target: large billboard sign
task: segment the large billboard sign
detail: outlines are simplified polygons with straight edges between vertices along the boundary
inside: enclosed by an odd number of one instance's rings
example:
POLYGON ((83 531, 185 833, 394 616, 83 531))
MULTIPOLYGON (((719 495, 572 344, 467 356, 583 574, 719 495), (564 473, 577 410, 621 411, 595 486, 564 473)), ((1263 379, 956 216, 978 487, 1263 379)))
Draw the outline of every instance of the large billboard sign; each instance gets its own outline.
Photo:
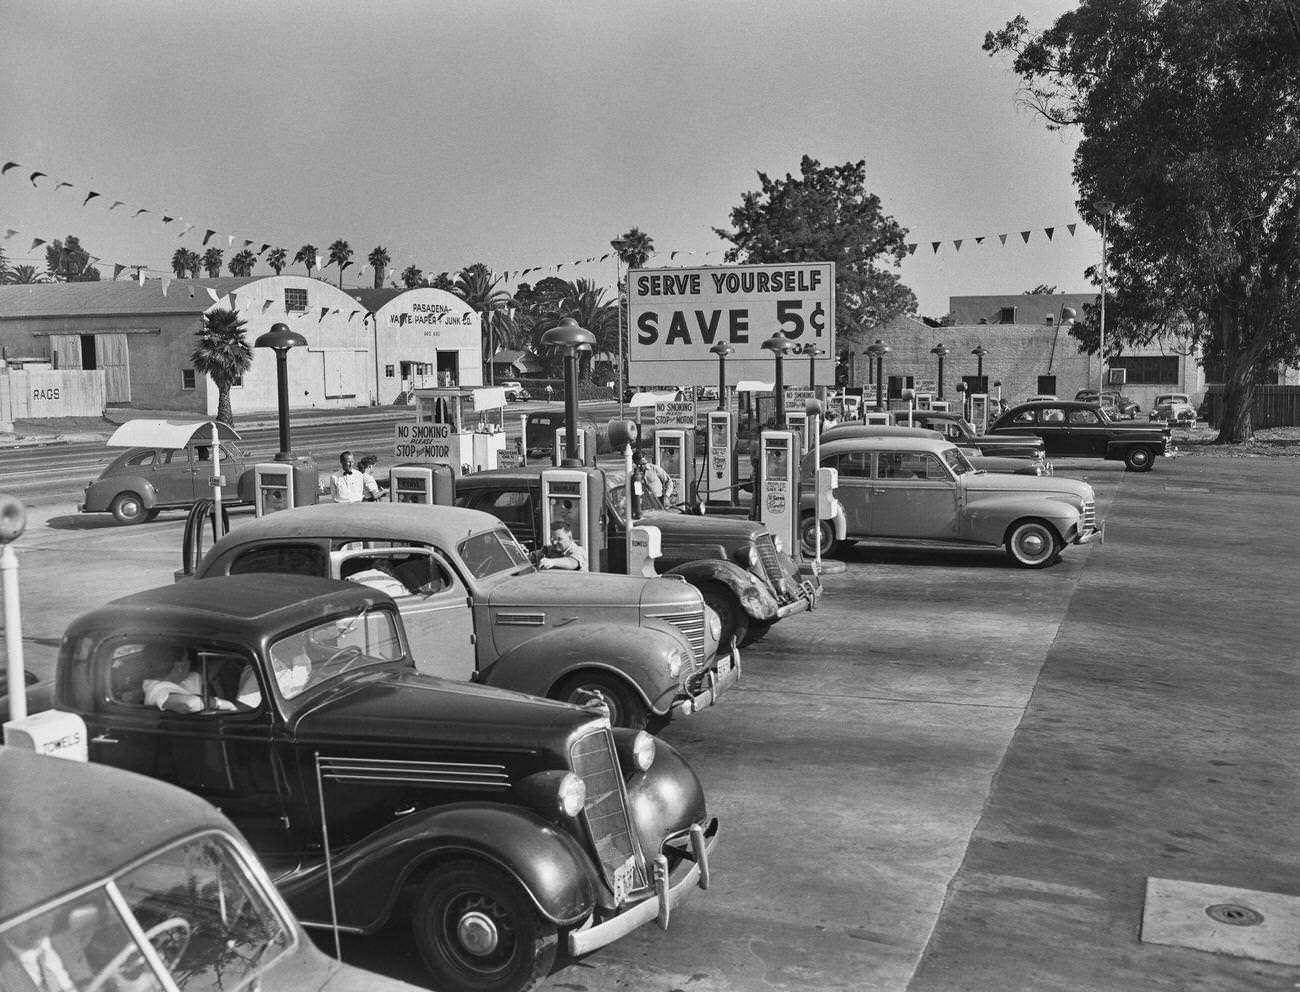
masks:
POLYGON ((826 386, 833 382, 835 349, 834 262, 817 262, 776 265, 748 265, 685 269, 635 269, 628 272, 629 329, 628 356, 630 384, 671 383, 680 386, 714 385, 718 378, 718 357, 709 350, 719 342, 735 349, 725 360, 729 386, 741 379, 773 379, 774 355, 761 347, 764 341, 781 333, 797 347, 812 343, 825 353, 814 358, 788 353, 784 365, 786 385, 807 386, 810 362, 815 362, 815 383, 826 386))

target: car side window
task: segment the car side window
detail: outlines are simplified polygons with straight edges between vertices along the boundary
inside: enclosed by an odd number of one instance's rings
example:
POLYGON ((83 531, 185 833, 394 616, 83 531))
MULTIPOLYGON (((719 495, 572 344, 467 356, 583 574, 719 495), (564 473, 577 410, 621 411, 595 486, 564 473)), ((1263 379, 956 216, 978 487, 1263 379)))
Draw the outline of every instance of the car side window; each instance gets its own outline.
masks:
POLYGON ((475 504, 476 508, 486 511, 497 517, 508 526, 522 524, 532 525, 532 502, 530 493, 526 491, 508 490, 486 494, 475 504))
POLYGON ((424 552, 394 551, 355 556, 347 559, 339 570, 341 578, 369 585, 393 596, 414 595, 427 596, 455 588, 457 584, 450 570, 432 555, 424 552))
POLYGON ((1011 423, 1016 424, 1031 424, 1035 422, 1035 415, 1033 409, 1016 413, 1011 419, 1011 423))
POLYGON ((1063 410, 1059 408, 1048 408, 1043 410, 1041 418, 1043 423, 1064 423, 1066 418, 1063 410))
POLYGON ((1069 423, 1073 425, 1093 425, 1098 423, 1098 418, 1092 410, 1075 409, 1070 411, 1069 416, 1069 423))
POLYGON ((148 450, 134 455, 127 459, 126 466, 143 468, 153 465, 156 453, 152 450, 148 450))
POLYGON ((283 573, 329 577, 329 560, 323 549, 315 545, 270 545, 254 547, 238 554, 231 562, 228 574, 269 573, 283 573))
POLYGON ((840 478, 870 478, 871 472, 871 459, 870 452, 864 451, 850 451, 833 458, 824 460, 823 466, 836 468, 840 478))

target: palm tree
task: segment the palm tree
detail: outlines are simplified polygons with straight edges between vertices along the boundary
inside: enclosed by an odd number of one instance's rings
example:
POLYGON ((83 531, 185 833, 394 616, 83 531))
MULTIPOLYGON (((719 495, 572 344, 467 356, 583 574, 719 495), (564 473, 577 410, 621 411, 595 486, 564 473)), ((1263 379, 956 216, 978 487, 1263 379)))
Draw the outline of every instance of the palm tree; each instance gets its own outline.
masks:
POLYGON ((426 283, 429 287, 451 292, 455 292, 455 281, 445 270, 426 283))
POLYGON ((618 310, 616 303, 605 299, 605 289, 597 287, 593 281, 584 278, 570 283, 555 279, 543 280, 538 287, 541 292, 542 309, 534 315, 530 330, 534 350, 551 362, 554 356, 544 355, 545 349, 540 343, 542 334, 556 326, 564 317, 571 317, 595 336, 596 340, 589 362, 599 355, 611 356, 617 352, 618 310))
POLYGON ((9 271, 8 280, 11 284, 35 284, 47 282, 47 278, 36 270, 34 266, 24 264, 15 266, 9 271))
POLYGON ((338 288, 341 288, 344 269, 352 264, 351 259, 354 253, 347 241, 340 238, 332 243, 329 249, 329 263, 339 265, 338 288))
MULTIPOLYGON (((368 262, 373 270, 373 288, 377 289, 382 287, 385 273, 391 261, 391 257, 388 251, 381 246, 377 246, 368 254, 368 262)), ((412 288, 412 284, 408 282, 406 288, 412 288)), ((405 272, 402 277, 405 281, 405 272)))
POLYGON ((230 389, 251 367, 253 356, 252 350, 244 335, 246 324, 237 312, 219 307, 204 314, 203 327, 197 334, 198 342, 191 355, 191 364, 197 372, 211 378, 218 391, 218 406, 216 420, 233 426, 233 414, 230 401, 230 389))
POLYGON ((228 264, 228 269, 232 275, 240 277, 250 277, 256 262, 256 256, 248 249, 244 249, 231 258, 228 264))
POLYGON ((654 252, 653 238, 634 227, 612 243, 623 265, 629 269, 642 268, 654 252))
POLYGON ((189 274, 190 278, 198 278, 203 262, 202 257, 195 251, 191 250, 187 250, 186 255, 186 267, 189 274))
POLYGON ((317 250, 314 245, 307 243, 300 248, 295 255, 293 261, 304 264, 310 277, 317 260, 317 250))
POLYGON ((267 263, 273 270, 278 277, 281 274, 287 263, 287 250, 281 247, 276 247, 271 249, 267 256, 267 263))
POLYGON ((177 278, 184 278, 188 269, 188 250, 181 246, 175 250, 171 260, 171 268, 175 273, 177 278))
POLYGON ((482 316, 483 356, 487 368, 489 384, 492 380, 492 368, 491 361, 496 351, 495 343, 499 338, 493 317, 513 305, 513 300, 509 293, 498 288, 499 279, 483 263, 478 262, 462 270, 456 277, 452 292, 463 300, 474 310, 482 316))
MULTIPOLYGON (((427 280, 425 280, 421 269, 413 264, 407 267, 402 273, 401 278, 405 288, 410 289, 419 287, 423 285, 427 285, 427 280)), ((379 283, 380 279, 377 271, 376 278, 376 288, 379 288, 379 283)))
POLYGON ((222 261, 224 252, 215 246, 207 249, 202 258, 202 264, 210 278, 217 278, 220 274, 222 261))

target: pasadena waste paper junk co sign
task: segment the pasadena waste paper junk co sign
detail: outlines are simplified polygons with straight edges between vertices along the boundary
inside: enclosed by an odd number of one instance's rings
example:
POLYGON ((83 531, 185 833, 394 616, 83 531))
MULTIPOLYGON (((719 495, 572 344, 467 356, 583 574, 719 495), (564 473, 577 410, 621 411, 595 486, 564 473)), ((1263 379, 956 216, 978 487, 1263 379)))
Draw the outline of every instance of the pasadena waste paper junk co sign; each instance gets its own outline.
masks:
MULTIPOLYGON (((667 382, 680 386, 710 386, 718 383, 718 357, 709 349, 720 342, 735 349, 726 359, 726 374, 729 387, 742 379, 770 381, 774 378, 774 354, 760 347, 765 340, 782 333, 797 348, 811 342, 826 353, 815 358, 815 382, 824 386, 833 382, 835 345, 834 308, 834 262, 817 262, 776 265, 750 265, 684 269, 632 269, 628 274, 629 326, 629 382, 635 386, 667 382)), ((784 362, 785 384, 807 386, 810 358, 788 353, 784 362)))

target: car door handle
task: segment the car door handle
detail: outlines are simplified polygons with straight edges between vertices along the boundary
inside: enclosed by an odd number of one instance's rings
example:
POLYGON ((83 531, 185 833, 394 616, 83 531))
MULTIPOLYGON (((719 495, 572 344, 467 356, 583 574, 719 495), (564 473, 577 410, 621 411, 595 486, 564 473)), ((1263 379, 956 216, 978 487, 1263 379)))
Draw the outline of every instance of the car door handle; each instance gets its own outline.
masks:
POLYGON ((114 738, 105 733, 92 738, 90 742, 100 744, 116 744, 120 743, 120 739, 114 738))
POLYGON ((874 494, 884 494, 888 492, 888 490, 884 488, 872 488, 871 492, 874 494))

